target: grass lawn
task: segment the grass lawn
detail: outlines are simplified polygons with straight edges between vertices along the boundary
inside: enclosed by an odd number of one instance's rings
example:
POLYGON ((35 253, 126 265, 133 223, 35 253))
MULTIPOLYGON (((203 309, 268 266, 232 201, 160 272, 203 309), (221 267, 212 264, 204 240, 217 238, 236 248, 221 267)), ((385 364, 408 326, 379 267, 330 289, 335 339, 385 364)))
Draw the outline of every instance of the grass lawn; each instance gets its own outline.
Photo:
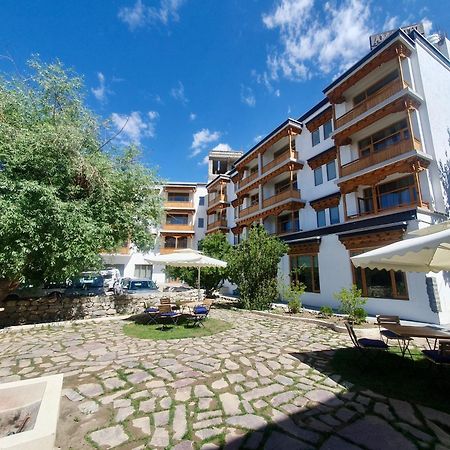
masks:
POLYGON ((331 362, 332 370, 340 375, 346 380, 354 384, 356 389, 369 389, 379 394, 389 397, 405 400, 450 413, 450 402, 447 394, 450 392, 450 369, 446 368, 432 367, 417 349, 411 348, 414 360, 409 357, 402 358, 398 350, 393 349, 388 352, 378 352, 361 357, 361 352, 354 348, 338 349, 331 362))
POLYGON ((124 325, 123 330, 126 335, 132 337, 143 339, 161 340, 189 338, 207 336, 233 328, 232 324, 228 322, 216 319, 209 318, 204 321, 204 326, 189 326, 184 323, 179 324, 175 326, 171 324, 164 331, 161 324, 139 324, 133 323, 124 325))

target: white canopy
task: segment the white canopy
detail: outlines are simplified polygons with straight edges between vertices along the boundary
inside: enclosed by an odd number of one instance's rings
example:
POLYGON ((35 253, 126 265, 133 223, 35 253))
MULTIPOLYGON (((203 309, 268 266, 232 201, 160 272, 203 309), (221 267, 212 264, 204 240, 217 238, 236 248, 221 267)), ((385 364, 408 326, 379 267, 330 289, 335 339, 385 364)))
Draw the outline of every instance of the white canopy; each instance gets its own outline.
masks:
POLYGON ((374 269, 399 270, 411 272, 438 272, 442 270, 450 270, 450 228, 441 224, 436 227, 439 231, 427 233, 427 228, 408 234, 408 236, 412 236, 416 235, 419 237, 412 237, 365 253, 352 257, 351 260, 356 267, 374 269))
POLYGON ((167 266, 180 267, 198 267, 198 298, 201 299, 200 280, 200 269, 203 267, 212 267, 225 268, 228 264, 224 261, 209 257, 198 251, 190 249, 182 249, 176 250, 173 253, 165 255, 156 255, 150 258, 147 258, 150 263, 159 264, 167 266))

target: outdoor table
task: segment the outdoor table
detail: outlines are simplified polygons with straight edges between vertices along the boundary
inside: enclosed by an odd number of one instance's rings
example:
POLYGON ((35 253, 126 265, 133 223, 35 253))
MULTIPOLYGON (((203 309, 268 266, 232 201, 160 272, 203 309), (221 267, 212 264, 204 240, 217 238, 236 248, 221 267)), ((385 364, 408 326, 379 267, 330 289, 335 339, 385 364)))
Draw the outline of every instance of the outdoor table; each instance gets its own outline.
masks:
POLYGON ((409 326, 394 324, 383 324, 383 328, 384 328, 393 332, 399 336, 404 339, 399 341, 399 344, 403 357, 408 349, 410 340, 406 338, 425 338, 430 349, 431 350, 435 350, 439 339, 446 339, 450 340, 450 333, 441 330, 428 327, 424 326, 409 326), (434 341, 434 345, 432 346, 430 341, 434 341), (400 341, 404 343, 400 345, 400 341))

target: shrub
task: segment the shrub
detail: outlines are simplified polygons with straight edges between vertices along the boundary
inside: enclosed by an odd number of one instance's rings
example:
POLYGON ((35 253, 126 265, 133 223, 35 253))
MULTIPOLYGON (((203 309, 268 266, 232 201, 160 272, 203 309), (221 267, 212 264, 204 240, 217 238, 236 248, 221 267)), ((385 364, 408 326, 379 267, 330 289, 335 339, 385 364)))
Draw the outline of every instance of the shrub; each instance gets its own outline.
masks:
POLYGON ((302 306, 302 305, 299 299, 297 298, 290 300, 288 303, 289 312, 294 314, 299 312, 302 306))
POLYGON ((333 310, 331 307, 327 306, 322 306, 320 309, 320 315, 324 317, 331 317, 333 314, 333 310))
POLYGON ((349 320, 353 321, 356 323, 361 323, 365 321, 366 316, 366 312, 363 307, 366 303, 367 299, 362 297, 362 291, 358 289, 356 285, 352 285, 351 289, 343 288, 339 292, 334 294, 335 298, 340 301, 340 311, 348 316, 349 320))

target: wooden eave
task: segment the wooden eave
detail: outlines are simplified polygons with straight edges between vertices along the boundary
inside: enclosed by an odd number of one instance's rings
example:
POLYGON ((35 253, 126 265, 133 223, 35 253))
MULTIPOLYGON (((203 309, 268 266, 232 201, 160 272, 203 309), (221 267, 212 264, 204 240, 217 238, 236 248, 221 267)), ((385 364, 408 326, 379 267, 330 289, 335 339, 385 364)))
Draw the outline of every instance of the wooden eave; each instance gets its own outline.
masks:
POLYGON ((240 219, 235 220, 239 226, 247 226, 257 220, 265 218, 271 216, 278 216, 281 212, 286 211, 296 211, 300 209, 305 207, 305 202, 302 200, 289 200, 291 201, 281 204, 277 204, 270 208, 261 211, 251 216, 240 219))
POLYGON ((160 233, 160 235, 167 237, 167 236, 180 237, 180 236, 193 235, 195 234, 195 231, 193 230, 179 231, 181 230, 173 231, 165 230, 161 230, 160 233))
POLYGON ((363 66, 359 68, 351 75, 329 92, 328 92, 327 96, 331 104, 342 103, 345 101, 344 93, 358 82, 384 63, 398 57, 402 58, 409 57, 412 51, 402 42, 396 41, 377 55, 363 66))
POLYGON ((331 120, 332 118, 332 108, 330 105, 329 107, 315 117, 313 119, 306 123, 306 127, 311 133, 325 123, 331 120))
POLYGON ((235 165, 238 172, 242 172, 248 164, 260 154, 264 153, 277 142, 283 138, 289 136, 289 135, 293 136, 301 134, 301 128, 292 124, 291 124, 278 132, 260 146, 256 148, 235 165))
POLYGON ((310 202, 311 207, 316 211, 322 210, 328 208, 334 207, 339 205, 341 194, 340 192, 334 194, 311 201, 310 202))
POLYGON ((207 191, 209 192, 213 191, 216 186, 221 184, 225 185, 229 183, 230 181, 230 179, 229 178, 225 178, 218 176, 216 179, 212 180, 210 184, 207 187, 207 191))
POLYGON ((195 187, 197 186, 181 186, 175 185, 173 186, 163 186, 163 190, 166 192, 177 192, 184 191, 195 192, 197 188, 195 187))
POLYGON ((369 231, 366 233, 359 233, 351 235, 339 235, 338 237, 340 241, 345 247, 348 250, 355 250, 369 248, 378 248, 402 240, 405 232, 405 228, 390 230, 385 230, 381 228, 375 231, 369 231))
POLYGON ((405 94, 381 108, 359 120, 334 135, 334 138, 336 145, 347 145, 351 143, 351 139, 350 136, 376 122, 387 115, 410 109, 417 109, 420 105, 419 101, 408 92, 405 93, 405 94))
POLYGON ((290 244, 289 245, 288 255, 297 255, 318 254, 319 252, 321 240, 319 237, 315 239, 308 239, 307 241, 290 244))
POLYGON ((342 194, 346 194, 357 190, 359 186, 372 186, 379 183, 390 175, 400 173, 410 173, 417 171, 425 170, 429 166, 430 161, 418 154, 408 158, 385 165, 384 166, 367 173, 355 177, 338 183, 338 185, 342 194))
POLYGON ((333 147, 329 149, 322 152, 307 160, 307 162, 311 169, 315 169, 336 159, 337 157, 337 147, 333 147))
POLYGON ((230 203, 228 202, 222 202, 222 201, 212 206, 207 209, 207 213, 208 215, 214 212, 215 211, 225 209, 229 206, 230 206, 230 203))

